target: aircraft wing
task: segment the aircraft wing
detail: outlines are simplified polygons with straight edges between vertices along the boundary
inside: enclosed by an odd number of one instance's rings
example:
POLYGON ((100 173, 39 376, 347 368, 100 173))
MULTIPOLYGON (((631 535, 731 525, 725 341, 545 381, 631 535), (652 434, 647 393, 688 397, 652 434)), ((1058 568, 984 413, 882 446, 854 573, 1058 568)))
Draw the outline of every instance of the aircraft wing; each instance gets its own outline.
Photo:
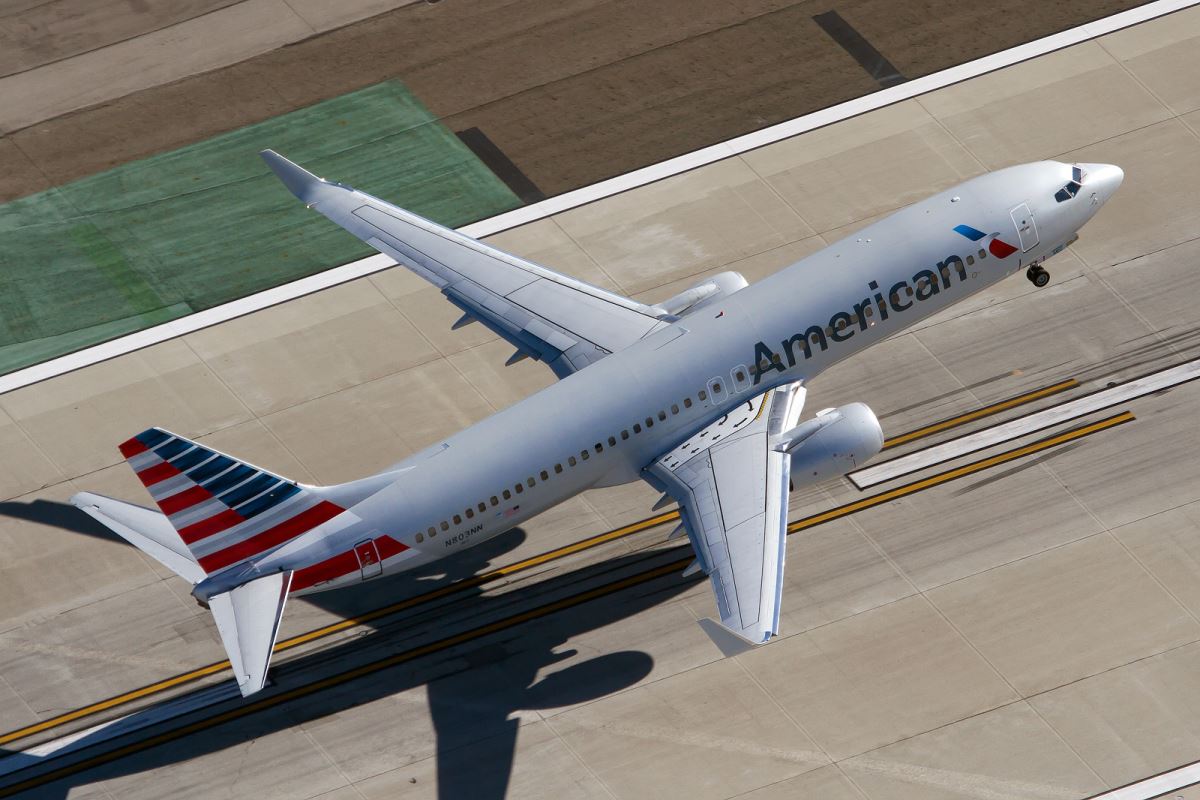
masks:
POLYGON ((560 378, 631 344, 665 323, 660 318, 664 312, 516 257, 343 184, 323 180, 269 149, 260 155, 292 193, 308 205, 366 243, 437 286, 447 298, 465 313, 455 327, 476 319, 518 348, 508 364, 527 356, 545 362, 560 378))
POLYGON ((772 437, 794 426, 803 404, 804 390, 798 382, 763 393, 716 421, 645 469, 651 481, 679 503, 683 525, 696 553, 696 565, 709 575, 716 598, 721 625, 754 645, 763 643, 778 631, 785 549, 790 465, 789 455, 772 448, 772 437))

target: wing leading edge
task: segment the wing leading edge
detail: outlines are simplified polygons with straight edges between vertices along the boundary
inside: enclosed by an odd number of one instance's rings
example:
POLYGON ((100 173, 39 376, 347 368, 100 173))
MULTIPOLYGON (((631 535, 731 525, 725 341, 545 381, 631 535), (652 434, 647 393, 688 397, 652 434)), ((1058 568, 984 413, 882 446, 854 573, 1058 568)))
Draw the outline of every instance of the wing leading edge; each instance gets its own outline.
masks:
POLYGON ((794 425, 803 403, 804 391, 798 382, 765 392, 712 424, 646 468, 650 481, 679 503, 683 524, 695 551, 699 568, 709 575, 716 598, 721 625, 754 645, 764 643, 778 631, 784 565, 790 466, 789 455, 772 448, 772 437, 794 425))
POLYGON ((510 363, 525 355, 544 362, 561 378, 627 346, 664 324, 662 311, 571 278, 506 253, 346 185, 323 180, 269 149, 260 156, 295 196, 367 244, 390 257, 439 288, 448 299, 465 313, 464 319, 478 320, 518 349, 510 363))

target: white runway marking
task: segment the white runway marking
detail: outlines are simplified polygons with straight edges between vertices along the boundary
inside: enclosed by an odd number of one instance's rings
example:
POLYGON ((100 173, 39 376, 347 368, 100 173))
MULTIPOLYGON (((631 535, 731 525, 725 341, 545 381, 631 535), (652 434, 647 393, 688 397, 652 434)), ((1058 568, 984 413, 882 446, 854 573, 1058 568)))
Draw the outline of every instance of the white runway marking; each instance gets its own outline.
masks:
POLYGON ((1175 386, 1200 377, 1200 358, 1141 378, 998 425, 888 461, 850 473, 848 477, 860 489, 866 489, 956 458, 1079 418, 1105 408, 1175 386))
POLYGON ((1087 800, 1150 800, 1166 793, 1192 785, 1200 781, 1200 761, 1143 780, 1129 785, 1087 798, 1087 800))
MULTIPOLYGON (((1196 5, 1200 0, 1155 0, 1142 6, 1021 45, 701 149, 463 227, 459 231, 476 238, 482 238, 657 181, 910 98, 1196 5)), ((305 278, 98 345, 0 376, 0 394, 131 352, 389 268, 395 262, 379 254, 305 278)))

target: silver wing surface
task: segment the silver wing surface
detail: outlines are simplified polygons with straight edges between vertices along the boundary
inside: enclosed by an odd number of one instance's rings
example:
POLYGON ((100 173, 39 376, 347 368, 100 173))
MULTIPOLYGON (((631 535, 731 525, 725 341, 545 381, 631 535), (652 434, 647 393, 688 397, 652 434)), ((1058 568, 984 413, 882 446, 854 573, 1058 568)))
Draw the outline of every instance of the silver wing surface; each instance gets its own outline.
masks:
POLYGON ((646 468, 651 481, 679 503, 682 521, 694 549, 699 567, 710 576, 722 625, 750 643, 762 644, 778 631, 784 564, 790 465, 789 455, 773 448, 773 437, 795 426, 803 404, 804 390, 798 382, 761 394, 715 422, 646 468))
POLYGON ((518 348, 509 364, 526 356, 545 362, 560 379, 668 324, 660 319, 664 312, 516 257, 343 184, 323 180, 269 149, 260 155, 295 196, 367 244, 437 286, 449 300, 466 313, 459 324, 475 319, 518 348))

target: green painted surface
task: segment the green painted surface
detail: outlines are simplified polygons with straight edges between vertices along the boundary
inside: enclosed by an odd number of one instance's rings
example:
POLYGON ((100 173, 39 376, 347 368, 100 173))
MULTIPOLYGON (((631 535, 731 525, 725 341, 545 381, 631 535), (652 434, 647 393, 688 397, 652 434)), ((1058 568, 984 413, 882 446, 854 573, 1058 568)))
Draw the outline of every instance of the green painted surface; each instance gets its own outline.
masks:
POLYGON ((515 195, 399 83, 387 82, 193 145, 124 166, 0 206, 0 374, 337 266, 374 252, 326 220, 306 210, 268 171, 256 153, 269 146, 318 174, 350 184, 447 225, 457 226, 521 205, 515 195))

